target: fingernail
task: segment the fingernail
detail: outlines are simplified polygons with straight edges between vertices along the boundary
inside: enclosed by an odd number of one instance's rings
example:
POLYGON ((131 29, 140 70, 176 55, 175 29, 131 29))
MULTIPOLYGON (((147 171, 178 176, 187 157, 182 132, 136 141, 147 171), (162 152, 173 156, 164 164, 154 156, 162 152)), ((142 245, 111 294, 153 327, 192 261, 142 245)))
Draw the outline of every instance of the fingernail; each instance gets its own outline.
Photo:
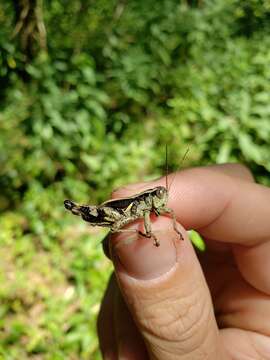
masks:
MULTIPOLYGON (((111 240, 112 258, 117 271, 124 272, 135 279, 147 280, 159 277, 170 270, 175 264, 177 260, 177 250, 179 239, 178 234, 174 232, 170 219, 163 217, 159 217, 152 225, 152 230, 160 243, 160 247, 155 247, 153 238, 147 238, 137 234, 136 232, 126 232, 113 235, 111 240)), ((143 232, 142 222, 139 221, 124 229, 137 229, 143 232)))

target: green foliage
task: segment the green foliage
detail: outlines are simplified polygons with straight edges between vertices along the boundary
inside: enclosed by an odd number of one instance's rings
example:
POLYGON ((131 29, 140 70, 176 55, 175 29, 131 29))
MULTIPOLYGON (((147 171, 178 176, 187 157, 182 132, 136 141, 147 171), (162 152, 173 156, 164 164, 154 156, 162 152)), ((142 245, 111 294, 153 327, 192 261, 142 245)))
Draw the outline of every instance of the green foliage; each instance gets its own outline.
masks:
MULTIPOLYGON (((96 203, 106 199, 113 188, 134 181, 158 176, 163 172, 165 159, 164 152, 165 144, 169 144, 170 164, 176 168, 189 145, 190 151, 186 163, 192 165, 235 161, 247 163, 259 181, 269 185, 270 157, 270 32, 269 28, 270 12, 269 0, 246 0, 182 1, 176 0, 119 2, 106 0, 92 1, 77 1, 43 0, 43 20, 47 34, 47 47, 30 54, 25 50, 12 2, 1 2, 0 7, 0 221, 1 230, 2 286, 0 290, 0 354, 5 358, 30 358, 38 354, 46 358, 98 358, 94 323, 109 267, 98 246, 102 233, 92 233, 63 211, 62 204, 64 198, 69 197, 79 201, 96 203)), ((32 36, 36 43, 33 49, 37 49, 39 33, 32 36)))
POLYGON ((85 359, 98 358, 98 346, 95 328, 96 319, 99 308, 100 297, 104 289, 110 268, 109 261, 104 257, 99 249, 101 239, 105 233, 93 234, 84 227, 80 229, 75 226, 66 226, 64 231, 54 231, 54 236, 57 241, 51 242, 42 237, 24 233, 23 228, 23 217, 8 212, 0 221, 1 231, 0 239, 1 247, 0 251, 1 259, 0 271, 1 285, 0 292, 1 302, 0 311, 1 315, 0 319, 0 353, 4 359, 27 359, 39 353, 44 359, 58 358, 63 360, 67 357, 85 359))
POLYGON ((198 232, 194 231, 195 230, 191 230, 187 233, 189 233, 189 237, 191 240, 193 244, 197 249, 201 251, 205 251, 206 250, 206 246, 204 241, 198 232))

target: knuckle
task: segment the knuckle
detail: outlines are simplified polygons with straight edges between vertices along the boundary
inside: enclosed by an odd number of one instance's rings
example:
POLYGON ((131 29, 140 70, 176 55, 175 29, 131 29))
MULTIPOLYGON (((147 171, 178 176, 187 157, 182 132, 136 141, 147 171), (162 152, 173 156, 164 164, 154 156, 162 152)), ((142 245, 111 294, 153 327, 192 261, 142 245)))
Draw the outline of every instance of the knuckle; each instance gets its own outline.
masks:
POLYGON ((174 303, 166 301, 161 303, 156 303, 148 308, 146 316, 142 320, 145 331, 151 335, 163 340, 180 344, 185 348, 192 348, 200 346, 205 340, 206 332, 205 330, 211 322, 211 304, 192 294, 182 299, 177 299, 174 303))

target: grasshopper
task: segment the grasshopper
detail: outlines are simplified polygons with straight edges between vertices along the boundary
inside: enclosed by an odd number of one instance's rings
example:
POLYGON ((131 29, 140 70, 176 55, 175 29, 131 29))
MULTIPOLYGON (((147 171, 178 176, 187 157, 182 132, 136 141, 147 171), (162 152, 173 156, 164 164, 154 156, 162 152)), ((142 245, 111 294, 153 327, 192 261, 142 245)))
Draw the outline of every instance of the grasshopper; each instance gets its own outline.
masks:
MULTIPOLYGON (((96 206, 92 205, 79 205, 70 200, 64 200, 64 207, 75 215, 81 216, 83 220, 87 221, 93 226, 98 226, 110 228, 111 233, 130 231, 135 231, 142 236, 154 239, 154 245, 158 247, 160 244, 158 239, 152 231, 150 215, 152 212, 158 216, 165 213, 170 214, 173 222, 173 227, 175 231, 183 241, 183 236, 177 227, 176 221, 176 217, 173 210, 167 207, 169 190, 168 186, 167 175, 166 176, 166 187, 162 186, 158 186, 144 191, 138 194, 129 197, 109 200, 104 202, 100 205, 96 206), (124 226, 139 218, 143 218, 145 232, 138 230, 127 230, 121 228, 124 226)), ((167 147, 166 149, 166 162, 167 160, 167 147)))

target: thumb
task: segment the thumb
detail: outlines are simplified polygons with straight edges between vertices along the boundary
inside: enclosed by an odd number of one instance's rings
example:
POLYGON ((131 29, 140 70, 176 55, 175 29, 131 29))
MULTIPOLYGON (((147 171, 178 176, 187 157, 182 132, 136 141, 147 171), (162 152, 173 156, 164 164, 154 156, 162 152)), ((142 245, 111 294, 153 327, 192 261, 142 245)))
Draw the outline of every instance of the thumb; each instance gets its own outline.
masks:
MULTIPOLYGON (((113 236, 110 243, 112 256, 120 289, 136 324, 143 337, 151 359, 214 359, 225 359, 224 352, 220 339, 209 291, 200 266, 192 246, 188 239, 185 230, 178 225, 184 236, 184 241, 180 241, 178 234, 173 230, 171 218, 159 217, 152 223, 153 231, 160 242, 160 247, 154 247, 152 239, 148 239, 131 232, 123 232, 113 236)), ((143 223, 139 221, 125 228, 130 230, 136 228, 140 230, 143 223)))

